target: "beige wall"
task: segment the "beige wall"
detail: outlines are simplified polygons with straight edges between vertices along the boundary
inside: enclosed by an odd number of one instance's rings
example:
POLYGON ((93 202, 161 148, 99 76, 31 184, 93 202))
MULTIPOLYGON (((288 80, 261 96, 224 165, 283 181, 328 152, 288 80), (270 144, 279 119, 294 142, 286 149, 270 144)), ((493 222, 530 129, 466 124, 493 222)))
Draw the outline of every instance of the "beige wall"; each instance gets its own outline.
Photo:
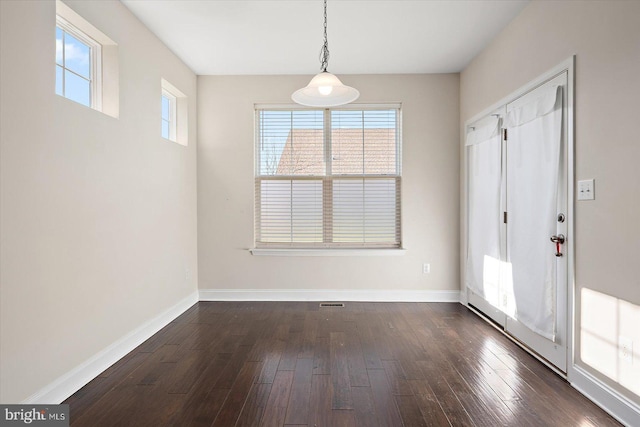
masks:
POLYGON ((406 254, 402 256, 344 257, 271 257, 253 256, 247 250, 253 246, 254 170, 254 103, 291 103, 290 96, 293 91, 307 84, 311 76, 274 76, 198 77, 198 245, 200 289, 294 289, 457 290, 459 281, 457 265, 459 259, 458 230, 459 212, 458 173, 459 75, 396 75, 340 76, 344 83, 358 88, 361 93, 360 102, 403 102, 403 237, 406 254), (431 274, 422 275, 422 262, 431 263, 431 274))
POLYGON ((119 1, 69 1, 69 5, 119 45, 120 110, 118 120, 55 95, 55 3, 51 1, 5 1, 0 1, 1 79, 1 284, 0 401, 7 404, 20 402, 195 291, 197 279, 196 212, 196 76, 164 46, 119 1), (174 144, 160 138, 160 80, 164 77, 189 96, 189 147, 174 144), (190 279, 185 278, 185 268, 190 270, 190 279))
MULTIPOLYGON (((640 303, 640 277, 637 266, 640 255, 640 144, 638 140, 638 127, 640 91, 640 1, 534 1, 461 73, 461 124, 572 55, 576 53, 575 156, 576 180, 592 178, 596 180, 596 201, 575 202, 576 304, 576 339, 589 332, 580 323, 581 318, 599 318, 601 324, 620 325, 614 328, 605 327, 609 335, 598 337, 598 345, 583 350, 594 353, 607 346, 616 346, 617 334, 631 334, 639 328, 629 320, 640 317, 625 305, 629 303, 637 308, 640 303), (604 311, 604 303, 589 303, 590 312, 581 312, 580 297, 584 288, 615 297, 623 308, 604 311)), ((576 345, 577 363, 601 378, 636 402, 640 402, 640 397, 618 383, 620 379, 604 377, 602 368, 596 369, 580 360, 581 345, 579 341, 576 345)), ((636 338, 634 366, 619 364, 614 347, 609 369, 631 369, 636 376, 640 367, 640 343, 636 338)), ((590 353, 582 359, 603 359, 600 355, 590 353)))

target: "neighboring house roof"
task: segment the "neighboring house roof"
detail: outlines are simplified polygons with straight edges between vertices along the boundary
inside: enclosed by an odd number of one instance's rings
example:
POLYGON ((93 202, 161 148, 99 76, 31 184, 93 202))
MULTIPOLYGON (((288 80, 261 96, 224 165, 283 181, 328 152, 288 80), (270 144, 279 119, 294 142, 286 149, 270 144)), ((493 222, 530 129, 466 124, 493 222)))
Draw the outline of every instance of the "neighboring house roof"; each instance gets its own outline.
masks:
MULTIPOLYGON (((373 128, 369 129, 332 129, 332 174, 396 174, 396 149, 395 128, 373 128)), ((279 175, 321 175, 325 174, 323 135, 322 129, 292 129, 289 133, 275 173, 279 175)))

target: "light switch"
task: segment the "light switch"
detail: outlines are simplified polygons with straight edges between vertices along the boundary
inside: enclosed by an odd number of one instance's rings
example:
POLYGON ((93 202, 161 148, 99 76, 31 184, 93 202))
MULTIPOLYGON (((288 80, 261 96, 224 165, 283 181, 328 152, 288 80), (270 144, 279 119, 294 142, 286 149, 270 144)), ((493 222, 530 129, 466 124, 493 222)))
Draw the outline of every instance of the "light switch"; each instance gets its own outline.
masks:
POLYGON ((594 179, 589 180, 582 180, 578 181, 578 191, 577 200, 595 200, 594 183, 594 179))

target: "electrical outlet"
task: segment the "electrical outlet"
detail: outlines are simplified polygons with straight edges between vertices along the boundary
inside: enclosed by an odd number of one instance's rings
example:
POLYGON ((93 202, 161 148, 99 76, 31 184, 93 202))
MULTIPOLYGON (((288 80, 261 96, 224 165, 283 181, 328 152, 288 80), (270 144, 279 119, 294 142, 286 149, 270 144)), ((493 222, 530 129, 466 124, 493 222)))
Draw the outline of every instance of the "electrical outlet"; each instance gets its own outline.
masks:
POLYGON ((429 274, 430 272, 430 264, 426 263, 424 263, 423 266, 423 274, 429 274))
POLYGON ((633 342, 630 338, 619 336, 619 358, 628 363, 633 363, 633 342))

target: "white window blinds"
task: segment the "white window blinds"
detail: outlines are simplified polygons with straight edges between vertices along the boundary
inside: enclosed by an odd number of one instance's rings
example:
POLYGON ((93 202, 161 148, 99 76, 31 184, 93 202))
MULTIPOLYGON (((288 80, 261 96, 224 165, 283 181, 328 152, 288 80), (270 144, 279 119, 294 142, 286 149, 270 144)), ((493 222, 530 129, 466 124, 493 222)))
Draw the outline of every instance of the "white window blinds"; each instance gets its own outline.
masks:
POLYGON ((255 190, 255 235, 257 247, 295 247, 299 248, 338 247, 357 248, 370 247, 396 248, 401 246, 400 209, 401 192, 399 108, 386 106, 365 109, 307 110, 292 110, 257 108, 256 115, 257 122, 255 190))

